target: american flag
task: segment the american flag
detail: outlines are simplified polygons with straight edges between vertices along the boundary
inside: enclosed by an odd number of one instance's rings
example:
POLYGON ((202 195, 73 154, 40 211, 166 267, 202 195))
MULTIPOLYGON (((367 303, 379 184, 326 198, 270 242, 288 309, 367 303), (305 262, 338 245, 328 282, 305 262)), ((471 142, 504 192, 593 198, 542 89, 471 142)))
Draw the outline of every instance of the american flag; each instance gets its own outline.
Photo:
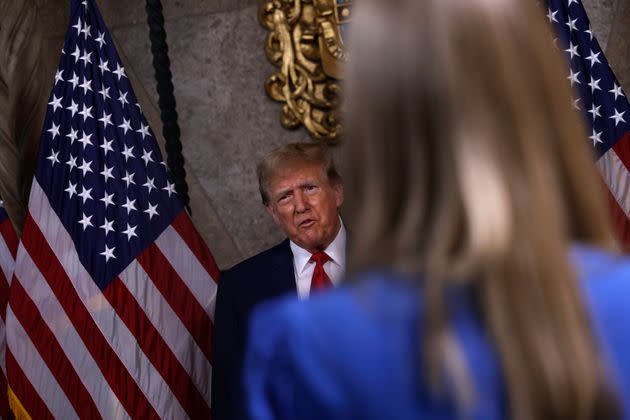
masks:
POLYGON ((209 251, 192 224, 176 194, 152 132, 142 114, 122 64, 94 0, 72 0, 70 22, 53 85, 40 142, 39 156, 15 267, 7 313, 8 382, 21 408, 33 418, 143 418, 210 418, 210 402, 212 327, 218 269, 209 251))
POLYGON ((593 33, 584 8, 580 0, 548 0, 547 18, 554 28, 557 38, 556 43, 565 53, 570 63, 569 73, 567 78, 576 93, 573 106, 583 112, 587 124, 589 136, 587 140, 591 143, 598 159, 597 163, 608 190, 617 236, 623 248, 630 251, 630 106, 626 97, 611 69, 593 33))
POLYGON ((7 394, 7 386, 5 357, 6 341, 5 329, 6 317, 6 311, 8 300, 10 283, 13 273, 16 253, 18 246, 18 240, 12 225, 4 208, 2 200, 0 197, 0 319, 0 364, 2 371, 0 374, 0 418, 9 418, 9 408, 7 394))

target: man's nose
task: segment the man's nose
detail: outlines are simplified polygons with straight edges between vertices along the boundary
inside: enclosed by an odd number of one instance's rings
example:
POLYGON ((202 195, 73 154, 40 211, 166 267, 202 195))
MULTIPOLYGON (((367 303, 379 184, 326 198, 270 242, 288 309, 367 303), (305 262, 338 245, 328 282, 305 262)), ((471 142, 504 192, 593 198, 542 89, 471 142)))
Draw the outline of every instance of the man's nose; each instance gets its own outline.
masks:
POLYGON ((302 191, 298 191, 294 196, 295 211, 300 213, 306 211, 308 208, 308 203, 302 191))

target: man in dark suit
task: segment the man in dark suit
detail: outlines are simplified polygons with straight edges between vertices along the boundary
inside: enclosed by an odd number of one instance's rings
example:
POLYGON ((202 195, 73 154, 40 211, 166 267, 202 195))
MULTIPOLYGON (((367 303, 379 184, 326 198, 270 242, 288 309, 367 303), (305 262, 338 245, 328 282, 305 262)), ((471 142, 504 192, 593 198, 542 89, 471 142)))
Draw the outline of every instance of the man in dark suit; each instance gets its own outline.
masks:
POLYGON ((313 143, 304 143, 283 145, 266 156, 257 168, 259 187, 263 203, 276 224, 284 231, 288 238, 279 244, 244 261, 223 273, 219 284, 215 314, 212 390, 212 408, 214 420, 237 419, 244 417, 245 409, 242 396, 241 373, 242 360, 246 342, 248 319, 253 308, 262 301, 290 293, 301 299, 307 298, 312 291, 336 284, 342 276, 345 268, 346 233, 338 212, 344 197, 342 180, 336 169, 330 152, 326 146, 313 143))

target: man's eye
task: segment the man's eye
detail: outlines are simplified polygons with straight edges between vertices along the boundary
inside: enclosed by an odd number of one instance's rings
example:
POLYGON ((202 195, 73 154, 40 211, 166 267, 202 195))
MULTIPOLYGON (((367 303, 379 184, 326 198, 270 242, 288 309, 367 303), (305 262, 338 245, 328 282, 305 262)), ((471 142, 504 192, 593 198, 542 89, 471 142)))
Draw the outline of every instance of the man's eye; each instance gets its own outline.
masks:
POLYGON ((311 191, 316 189, 317 187, 314 185, 308 185, 303 188, 307 191, 311 191))

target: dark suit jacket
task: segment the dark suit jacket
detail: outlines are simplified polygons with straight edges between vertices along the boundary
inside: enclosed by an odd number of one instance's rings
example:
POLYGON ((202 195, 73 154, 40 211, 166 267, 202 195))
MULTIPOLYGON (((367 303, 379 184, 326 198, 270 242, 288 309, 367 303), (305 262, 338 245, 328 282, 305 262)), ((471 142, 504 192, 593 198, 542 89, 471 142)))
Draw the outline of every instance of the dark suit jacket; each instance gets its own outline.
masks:
POLYGON ((293 263, 293 257, 288 239, 281 243, 236 265, 222 274, 218 288, 215 313, 213 359, 212 392, 212 410, 213 420, 237 420, 245 417, 245 411, 242 386, 241 370, 246 341, 248 322, 251 311, 260 302, 290 293, 297 294, 293 263))

